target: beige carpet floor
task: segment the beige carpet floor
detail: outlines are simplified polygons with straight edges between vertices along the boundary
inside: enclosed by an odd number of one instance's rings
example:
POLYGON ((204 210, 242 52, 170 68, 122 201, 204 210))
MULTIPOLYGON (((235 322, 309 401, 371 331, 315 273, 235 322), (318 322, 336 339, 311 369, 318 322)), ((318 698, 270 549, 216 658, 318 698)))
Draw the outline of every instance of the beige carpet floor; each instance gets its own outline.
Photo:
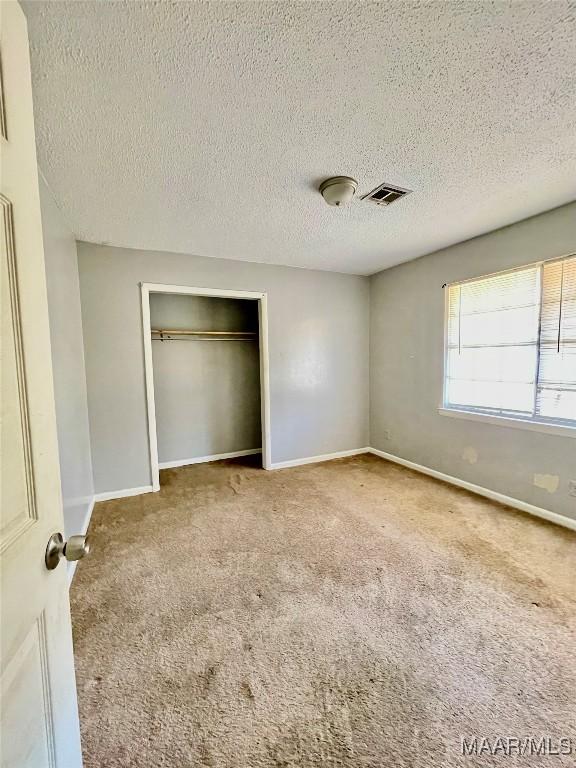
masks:
POLYGON ((343 766, 347 768, 456 768, 460 766, 575 766, 576 756, 522 757, 462 756, 461 738, 533 737, 570 738, 576 751, 576 673, 575 534, 371 456, 359 457, 269 473, 238 460, 163 471, 161 492, 96 505, 91 526, 92 554, 79 567, 71 590, 79 701, 86 768, 189 768, 193 767, 236 768, 343 766))

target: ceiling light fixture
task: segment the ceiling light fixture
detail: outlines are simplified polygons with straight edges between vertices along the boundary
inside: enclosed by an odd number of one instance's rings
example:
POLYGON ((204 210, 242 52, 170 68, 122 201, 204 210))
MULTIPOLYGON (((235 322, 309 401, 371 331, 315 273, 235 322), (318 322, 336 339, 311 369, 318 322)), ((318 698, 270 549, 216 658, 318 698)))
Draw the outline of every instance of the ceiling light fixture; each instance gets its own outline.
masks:
POLYGON ((330 177, 321 183, 319 190, 327 204, 331 206, 341 206, 346 204, 351 201, 357 189, 358 183, 355 179, 345 176, 330 177))

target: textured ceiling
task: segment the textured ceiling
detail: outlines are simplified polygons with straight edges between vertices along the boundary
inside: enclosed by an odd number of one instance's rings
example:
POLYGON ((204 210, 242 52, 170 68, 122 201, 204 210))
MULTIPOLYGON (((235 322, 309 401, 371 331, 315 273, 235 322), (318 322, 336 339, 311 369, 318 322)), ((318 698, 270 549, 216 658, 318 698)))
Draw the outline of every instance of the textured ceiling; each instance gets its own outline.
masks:
POLYGON ((23 2, 30 28, 39 161, 61 207, 79 239, 125 246, 368 274, 576 199, 576 2, 443 2, 205 2, 23 2), (342 174, 358 178, 360 196, 384 181, 415 191, 386 209, 355 199, 347 209, 328 208, 315 188, 325 176, 342 174))

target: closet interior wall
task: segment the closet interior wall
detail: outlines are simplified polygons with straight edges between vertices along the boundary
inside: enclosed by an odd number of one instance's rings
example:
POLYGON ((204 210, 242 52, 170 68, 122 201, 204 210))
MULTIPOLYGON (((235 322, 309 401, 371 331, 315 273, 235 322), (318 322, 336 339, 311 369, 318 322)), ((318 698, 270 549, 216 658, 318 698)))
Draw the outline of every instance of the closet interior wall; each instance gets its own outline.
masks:
POLYGON ((204 336, 153 333, 152 353, 159 465, 164 466, 191 463, 223 454, 261 451, 260 384, 258 301, 253 300, 156 293, 150 294, 150 316, 152 329, 166 331, 177 330, 209 332, 204 336), (225 331, 231 335, 213 333, 225 331))

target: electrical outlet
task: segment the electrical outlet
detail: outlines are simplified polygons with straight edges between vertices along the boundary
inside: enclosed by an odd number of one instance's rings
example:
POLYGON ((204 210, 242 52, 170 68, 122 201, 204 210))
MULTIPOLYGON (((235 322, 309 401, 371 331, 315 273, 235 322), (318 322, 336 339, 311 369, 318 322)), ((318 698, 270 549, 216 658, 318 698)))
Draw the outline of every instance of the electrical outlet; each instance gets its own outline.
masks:
POLYGON ((390 430, 387 429, 383 431, 383 437, 385 440, 389 440, 391 436, 390 434, 390 430))
POLYGON ((568 492, 570 496, 576 497, 576 480, 569 480, 568 485, 568 492))

